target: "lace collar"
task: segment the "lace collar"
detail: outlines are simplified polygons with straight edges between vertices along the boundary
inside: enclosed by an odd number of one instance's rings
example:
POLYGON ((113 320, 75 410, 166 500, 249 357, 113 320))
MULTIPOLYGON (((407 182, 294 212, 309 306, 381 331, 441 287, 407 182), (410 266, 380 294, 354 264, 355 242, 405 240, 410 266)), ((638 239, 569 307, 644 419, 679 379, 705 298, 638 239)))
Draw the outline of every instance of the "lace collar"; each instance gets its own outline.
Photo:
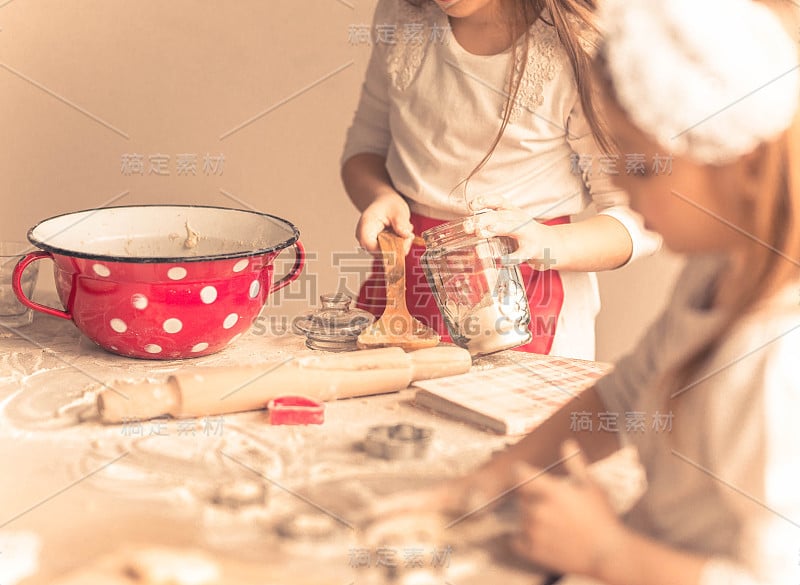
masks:
POLYGON ((423 61, 427 48, 433 43, 432 37, 436 29, 447 31, 449 37, 449 25, 446 15, 432 2, 426 2, 420 7, 413 6, 405 0, 394 0, 395 10, 394 21, 399 25, 400 30, 395 43, 391 44, 388 56, 388 72, 394 87, 400 91, 406 90, 413 80, 423 61), (406 33, 413 30, 413 34, 406 33))
MULTIPOLYGON (((410 86, 424 60, 428 48, 435 42, 454 42, 447 17, 433 2, 427 2, 418 8, 403 0, 394 0, 394 20, 399 26, 396 41, 388 47, 388 73, 393 87, 402 93, 410 86), (435 37, 437 33, 447 35, 443 38, 435 37), (404 32, 414 30, 414 35, 404 32)), ((544 89, 556 76, 565 63, 566 55, 559 43, 555 29, 539 18, 531 27, 528 43, 528 57, 525 65, 522 50, 517 50, 514 65, 517 75, 525 68, 516 99, 512 105, 510 121, 518 119, 525 111, 533 112, 544 102, 544 89)))

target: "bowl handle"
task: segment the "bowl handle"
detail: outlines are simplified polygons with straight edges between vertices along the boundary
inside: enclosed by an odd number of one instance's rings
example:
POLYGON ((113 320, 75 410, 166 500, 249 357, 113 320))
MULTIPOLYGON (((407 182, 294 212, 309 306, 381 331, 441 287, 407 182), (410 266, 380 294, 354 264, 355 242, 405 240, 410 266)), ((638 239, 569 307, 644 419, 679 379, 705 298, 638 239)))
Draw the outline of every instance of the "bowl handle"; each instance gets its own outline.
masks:
POLYGON ((72 320, 72 315, 68 312, 37 303, 27 298, 24 293, 22 286, 22 277, 24 272, 28 265, 38 260, 48 258, 52 259, 52 253, 44 251, 38 251, 27 254, 17 264, 14 269, 12 277, 12 287, 15 294, 22 304, 34 310, 50 315, 69 320, 72 320))
POLYGON ((305 264, 305 249, 299 240, 293 244, 295 255, 295 262, 290 271, 279 280, 273 283, 270 289, 270 293, 280 289, 286 286, 298 278, 305 264))

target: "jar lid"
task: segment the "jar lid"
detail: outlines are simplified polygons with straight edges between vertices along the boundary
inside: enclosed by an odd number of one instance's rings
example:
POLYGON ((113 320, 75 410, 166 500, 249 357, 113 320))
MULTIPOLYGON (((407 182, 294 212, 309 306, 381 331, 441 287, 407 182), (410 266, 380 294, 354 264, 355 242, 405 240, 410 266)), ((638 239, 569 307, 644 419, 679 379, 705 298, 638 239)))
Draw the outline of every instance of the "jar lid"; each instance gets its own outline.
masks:
POLYGON ((375 320, 375 316, 366 311, 350 307, 352 300, 350 296, 341 293, 321 294, 320 299, 322 305, 320 309, 302 314, 293 321, 293 328, 296 333, 307 337, 306 345, 310 348, 331 351, 348 351, 357 349, 356 342, 358 335, 375 320))
POLYGON ((476 218, 490 211, 491 210, 480 210, 471 215, 466 216, 443 223, 423 231, 421 235, 427 247, 437 247, 455 240, 466 239, 474 239, 483 240, 487 239, 479 236, 474 233, 476 218))

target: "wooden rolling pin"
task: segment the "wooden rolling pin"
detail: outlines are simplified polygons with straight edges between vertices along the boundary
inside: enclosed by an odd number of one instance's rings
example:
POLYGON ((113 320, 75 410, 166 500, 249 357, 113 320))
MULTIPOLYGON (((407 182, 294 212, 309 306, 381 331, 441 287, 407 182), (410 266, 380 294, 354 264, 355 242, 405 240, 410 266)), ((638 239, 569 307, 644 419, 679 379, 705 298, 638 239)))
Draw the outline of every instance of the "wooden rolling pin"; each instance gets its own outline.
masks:
POLYGON ((414 381, 465 373, 471 368, 471 355, 464 349, 453 346, 436 346, 407 353, 396 347, 366 350, 342 354, 303 357, 256 365, 190 369, 170 375, 164 382, 119 382, 97 395, 97 405, 102 422, 111 423, 150 419, 168 415, 176 418, 210 416, 264 408, 269 400, 288 395, 300 395, 321 401, 393 392, 407 388, 414 381))

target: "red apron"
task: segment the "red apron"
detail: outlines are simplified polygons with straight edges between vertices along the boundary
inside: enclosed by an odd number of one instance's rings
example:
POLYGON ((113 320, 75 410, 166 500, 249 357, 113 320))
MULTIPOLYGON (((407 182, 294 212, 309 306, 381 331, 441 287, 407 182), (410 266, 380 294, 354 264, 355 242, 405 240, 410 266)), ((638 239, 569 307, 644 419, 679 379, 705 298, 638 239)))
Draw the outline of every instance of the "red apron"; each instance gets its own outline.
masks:
MULTIPOLYGON (((557 270, 537 271, 524 262, 519 267, 526 289, 531 315, 530 330, 532 334, 532 342, 514 349, 533 353, 548 354, 552 346, 559 314, 563 305, 564 294, 562 282, 557 270)), ((423 245, 413 244, 405 260, 406 272, 406 300, 409 311, 422 322, 436 330, 447 342, 450 338, 443 317, 439 310, 419 260, 426 249, 423 245)), ((372 313, 379 318, 385 307, 384 273, 382 259, 376 258, 369 278, 362 284, 356 306, 372 313)), ((412 214, 411 219, 415 234, 420 234, 424 231, 446 222, 412 214)), ((569 216, 564 216, 543 222, 547 225, 569 224, 569 216)))

